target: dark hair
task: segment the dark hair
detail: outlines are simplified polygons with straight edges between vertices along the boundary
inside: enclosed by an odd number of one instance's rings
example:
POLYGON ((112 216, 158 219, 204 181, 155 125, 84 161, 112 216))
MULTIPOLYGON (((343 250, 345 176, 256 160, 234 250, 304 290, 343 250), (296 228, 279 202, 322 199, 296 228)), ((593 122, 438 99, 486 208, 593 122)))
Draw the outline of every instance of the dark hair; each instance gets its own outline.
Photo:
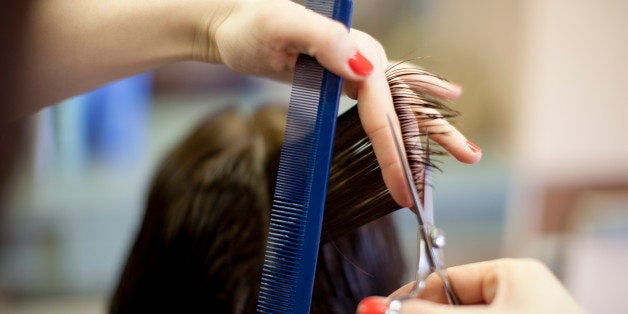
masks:
MULTIPOLYGON (((285 118, 285 107, 265 106, 249 119, 234 109, 226 109, 206 120, 168 156, 159 169, 151 187, 143 223, 124 270, 110 307, 111 313, 144 312, 151 311, 241 313, 254 312, 270 212, 271 194, 275 177, 285 118)), ((342 313, 353 312, 359 301, 366 296, 388 294, 400 285, 404 267, 391 219, 388 216, 359 228, 345 224, 328 224, 345 215, 343 203, 333 204, 343 198, 357 199, 365 195, 345 195, 330 196, 325 215, 325 244, 320 247, 312 305, 312 313, 342 313)), ((339 128, 338 138, 354 135, 344 133, 339 128)), ((398 207, 392 203, 389 212, 398 207)), ((357 117, 357 112, 352 111, 348 114, 357 117)), ((331 181, 330 191, 335 190, 331 181)), ((361 129, 359 123, 352 126, 361 129)))
MULTIPOLYGON (((271 197, 276 175, 286 112, 285 107, 265 106, 249 118, 232 108, 221 111, 205 121, 168 156, 159 169, 150 189, 144 220, 123 272, 110 306, 111 313, 160 312, 196 312, 245 313, 254 312, 264 253, 264 245, 269 223, 271 197)), ((400 286, 404 269, 399 246, 392 221, 387 214, 398 209, 383 182, 378 164, 369 140, 361 127, 356 106, 339 117, 334 145, 312 303, 311 313, 352 313, 362 298, 371 295, 387 295, 400 286)), ((444 104, 420 91, 417 85, 426 84, 421 78, 435 75, 421 70, 402 67, 397 63, 387 70, 387 76, 413 173, 418 180, 424 162, 419 138, 432 120, 445 119, 457 113, 444 104), (436 109, 438 113, 422 110, 425 108, 436 109)))

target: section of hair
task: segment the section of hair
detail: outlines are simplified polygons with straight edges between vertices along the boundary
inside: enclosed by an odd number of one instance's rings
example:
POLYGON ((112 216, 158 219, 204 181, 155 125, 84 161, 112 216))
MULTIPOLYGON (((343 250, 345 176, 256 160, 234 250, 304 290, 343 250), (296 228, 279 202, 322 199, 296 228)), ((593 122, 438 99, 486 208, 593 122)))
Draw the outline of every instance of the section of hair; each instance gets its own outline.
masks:
POLYGON ((260 276, 264 250, 262 242, 268 223, 268 192, 266 174, 263 168, 264 153, 260 144, 264 137, 252 135, 247 121, 236 110, 230 109, 218 114, 205 122, 166 158, 153 181, 148 198, 144 220, 140 231, 111 304, 111 313, 168 312, 195 312, 203 309, 212 312, 227 313, 254 306, 256 286, 260 276))
POLYGON ((311 313, 354 313, 360 301, 366 297, 374 295, 388 295, 400 287, 403 283, 403 276, 405 267, 394 225, 390 216, 384 216, 350 232, 344 236, 337 238, 322 246, 319 252, 311 309, 311 313))
MULTIPOLYGON (((161 312, 191 312, 248 313, 255 310, 271 207, 271 197, 276 177, 286 113, 286 107, 269 106, 261 109, 250 119, 233 109, 224 110, 205 121, 165 159, 152 182, 143 222, 111 303, 110 313, 161 312)), ((329 180, 323 227, 322 244, 319 251, 311 313, 352 313, 359 301, 368 295, 387 295, 402 284, 403 262, 393 223, 387 214, 398 209, 384 184, 371 144, 362 127, 355 107, 339 117, 329 180)), ((436 123, 456 114, 445 105, 417 90, 416 84, 424 84, 420 77, 431 74, 423 71, 392 66, 387 73, 405 144, 416 181, 422 177, 425 153, 420 140, 431 123, 436 123)))
MULTIPOLYGON (((286 111, 284 107, 265 107, 249 119, 232 109, 223 111, 206 121, 166 158, 152 184, 142 227, 125 268, 110 307, 111 313, 126 313, 150 311, 241 313, 254 312, 271 208, 270 196, 276 172, 286 111)), ((392 221, 387 217, 370 224, 344 231, 344 236, 331 238, 328 244, 321 246, 314 291, 312 313, 345 313, 354 311, 359 301, 369 295, 390 293, 400 285, 404 268, 392 221)), ((344 211, 341 207, 332 206, 326 210, 325 216, 333 218, 344 211)))
MULTIPOLYGON (((447 120, 460 114, 451 108, 444 102, 421 91, 433 78, 444 80, 443 78, 427 71, 413 67, 404 67, 402 61, 387 68, 386 75, 392 95, 396 113, 400 124, 404 146, 415 184, 421 195, 423 190, 425 165, 429 163, 431 167, 439 168, 432 163, 433 159, 425 157, 443 155, 442 151, 437 149, 437 145, 425 145, 429 139, 426 135, 435 133, 432 128, 447 123, 447 120), (425 151, 427 147, 431 148, 429 152, 425 151)), ((444 88, 437 85, 431 85, 436 88, 444 88)))
MULTIPOLYGON (((360 226, 399 209, 398 205, 394 202, 382 179, 380 169, 370 142, 360 123, 356 107, 355 106, 338 118, 327 196, 322 236, 322 241, 326 241, 331 237, 340 236, 360 226), (335 215, 327 215, 331 211, 335 215)), ((429 72, 412 67, 406 67, 400 62, 389 67, 386 72, 397 116, 400 122, 403 140, 408 160, 419 194, 422 195, 423 186, 424 166, 426 162, 423 142, 427 140, 425 136, 430 127, 442 124, 448 119, 457 116, 458 112, 452 109, 445 103, 421 91, 420 86, 425 86, 431 77, 441 78, 429 72)), ((434 156, 443 155, 437 145, 431 144, 429 155, 434 156)), ((431 166, 437 168, 430 157, 431 166)))
POLYGON ((380 169, 370 142, 361 125, 356 105, 338 118, 337 127, 333 150, 333 154, 329 177, 322 236, 322 241, 326 242, 331 238, 341 236, 358 227, 392 212, 399 208, 390 195, 383 181, 380 169))

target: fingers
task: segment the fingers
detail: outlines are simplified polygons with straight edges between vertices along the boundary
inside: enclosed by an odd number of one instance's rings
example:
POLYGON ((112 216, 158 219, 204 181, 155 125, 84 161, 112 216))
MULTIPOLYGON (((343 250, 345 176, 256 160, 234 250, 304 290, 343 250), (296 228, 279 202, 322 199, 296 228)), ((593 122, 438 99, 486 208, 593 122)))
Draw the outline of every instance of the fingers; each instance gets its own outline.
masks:
MULTIPOLYGON (((492 304, 500 290, 506 288, 512 291, 518 288, 513 283, 521 284, 526 282, 532 273, 538 276, 534 279, 537 283, 544 278, 554 278, 549 270, 538 261, 527 259, 500 259, 489 261, 469 264, 448 268, 447 273, 453 289, 461 303, 465 305, 484 304, 492 304)), ((426 279, 426 286, 419 297, 424 300, 444 304, 448 303, 441 278, 434 272, 426 279)), ((388 297, 389 301, 409 294, 414 286, 414 281, 400 288, 388 297)), ((529 288, 523 284, 524 288, 529 288)))
POLYGON ((419 313, 426 314, 479 314, 500 313, 486 306, 473 306, 455 307, 448 305, 435 303, 418 299, 412 299, 403 301, 399 313, 402 314, 415 314, 419 313))
MULTIPOLYGON (((301 52, 315 57, 322 66, 344 78, 350 95, 358 98, 360 117, 364 128, 371 141, 382 172, 384 181, 396 202, 402 206, 410 206, 411 198, 405 187, 403 172, 386 115, 396 118, 385 70, 388 63, 384 50, 378 42, 367 34, 356 30, 349 31, 344 25, 307 9, 299 4, 286 0, 243 1, 208 36, 215 39, 216 58, 232 69, 239 72, 286 80, 292 78, 297 57, 301 52)), ((444 123, 437 127, 432 137, 459 160, 470 163, 477 162, 481 157, 481 153, 471 148, 462 134, 448 124, 444 123)), ((461 92, 460 87, 430 75, 421 75, 422 80, 405 77, 413 88, 436 97, 451 99, 456 98, 461 92)), ((399 128, 397 122, 394 127, 399 128)))
POLYGON ((406 284, 389 295, 387 299, 388 301, 389 302, 393 300, 410 294, 414 288, 416 281, 412 281, 412 282, 406 284))
POLYGON ((390 65, 386 71, 387 76, 392 79, 402 80, 406 84, 410 86, 414 90, 426 93, 427 94, 438 99, 447 100, 457 99, 462 93, 462 87, 458 84, 447 81, 433 74, 423 70, 409 62, 400 62, 390 65))
POLYGON ((407 207, 411 206, 411 197, 406 189, 401 162, 397 153, 387 116, 392 118, 398 134, 400 134, 399 126, 393 105, 393 101, 385 73, 385 67, 387 63, 386 55, 381 45, 370 36, 359 31, 353 30, 351 35, 361 46, 366 57, 373 61, 374 69, 372 74, 365 80, 356 84, 359 116, 364 129, 371 142, 382 173, 383 179, 393 198, 400 206, 407 207))
MULTIPOLYGON (((490 286, 482 286, 485 284, 494 284, 494 280, 486 280, 487 276, 491 276, 489 270, 495 266, 480 263, 449 268, 447 272, 453 288, 455 292, 462 304, 482 304, 489 303, 493 300, 494 294, 494 289, 490 286), (485 295, 483 291, 491 293, 485 295)), ((442 280, 436 273, 432 273, 427 279, 425 288, 421 292, 420 299, 447 305, 448 301, 444 291, 444 286, 442 280)), ((387 302, 409 295, 415 286, 415 282, 410 282, 394 292, 387 298, 387 302)))
POLYGON ((288 50, 293 49, 305 54, 315 57, 322 66, 334 73, 350 81, 363 81, 373 70, 373 64, 363 55, 358 46, 349 35, 349 30, 341 23, 322 16, 311 11, 307 11, 301 16, 294 16, 292 23, 293 27, 286 31, 286 41, 291 42, 294 47, 288 47, 288 50), (311 26, 316 24, 316 28, 311 26))
POLYGON ((357 308, 356 313, 359 314, 379 314, 392 313, 391 308, 395 307, 398 311, 394 313, 407 314, 415 314, 419 313, 426 314, 454 314, 458 313, 471 314, 481 313, 486 314, 493 312, 491 309, 485 306, 474 306, 454 307, 444 304, 440 304, 418 299, 410 299, 404 300, 399 304, 391 304, 392 301, 382 297, 367 297, 361 301, 357 308))
MULTIPOLYGON (((380 60, 375 65, 374 73, 364 82, 350 84, 346 84, 345 89, 350 96, 357 96, 361 121, 365 130, 371 141, 382 172, 384 181, 389 189, 393 198, 399 205, 407 207, 411 205, 411 197, 405 188, 402 167, 394 144, 393 137, 386 116, 395 116, 392 95, 396 95, 394 99, 403 99, 407 101, 413 97, 408 91, 421 91, 436 98, 451 99, 458 97, 462 91, 458 85, 442 80, 434 75, 405 64, 397 64, 384 71, 384 67, 387 63, 385 53, 378 44, 373 44, 374 40, 361 32, 353 30, 352 34, 361 45, 371 60, 380 60)), ((430 138, 438 143, 460 161, 466 163, 474 163, 479 161, 482 156, 481 148, 467 140, 465 136, 443 118, 434 118, 442 115, 435 109, 427 107, 415 110, 422 114, 424 119, 419 118, 419 127, 427 129, 430 134, 430 138)), ((417 104, 427 101, 417 98, 417 104)))
MULTIPOLYGON (((464 307, 453 307, 448 304, 445 294, 442 281, 436 273, 431 274, 427 279, 425 288, 421 292, 420 299, 406 299, 402 301, 400 313, 437 313, 441 314, 454 313, 489 313, 489 308, 480 305, 490 304, 495 298, 500 283, 503 287, 508 275, 512 270, 512 260, 504 259, 470 264, 448 268, 447 273, 454 291, 464 307)), ((358 308, 358 313, 380 313, 373 311, 369 312, 365 309, 379 309, 384 307, 383 314, 391 302, 402 299, 412 291, 415 283, 410 282, 393 293, 387 298, 371 297, 364 299, 358 308), (359 311, 362 306, 362 312, 359 311)))
MULTIPOLYGON (((411 205, 411 197, 405 188, 402 167, 395 148, 387 116, 396 119, 391 95, 385 73, 385 68, 387 61, 386 55, 381 45, 369 35, 356 30, 349 31, 341 24, 308 11, 308 14, 294 15, 294 19, 290 24, 296 26, 285 32, 285 42, 291 42, 295 50, 315 57, 324 67, 347 80, 349 85, 353 87, 358 100, 360 118, 366 133, 370 138, 386 184, 391 192, 392 197, 402 206, 406 207, 411 205), (311 25, 318 25, 314 29, 311 25)), ((424 84, 418 87, 430 90, 436 90, 429 84, 424 84)), ((449 88, 454 91, 446 94, 453 97, 455 93, 455 88, 449 88)))
POLYGON ((391 66, 385 71, 394 97, 401 103, 407 103, 417 115, 419 127, 430 134, 430 138, 438 143, 458 160, 465 163, 474 163, 479 161, 482 155, 479 147, 466 139, 463 135, 444 118, 456 112, 437 100, 446 100, 458 98, 462 91, 461 86, 446 81, 433 74, 420 69, 408 63, 398 63, 391 66), (429 95, 423 97, 421 93, 429 95), (430 96, 434 98, 430 101, 430 96))
MULTIPOLYGON (((435 141, 459 161, 465 163, 472 164, 478 162, 482 156, 482 152, 481 148, 472 142, 466 139, 466 137, 446 120, 444 119, 435 119, 419 123, 420 128, 425 128, 429 134, 430 139, 435 141)), ((422 112, 426 114, 438 114, 437 110, 429 109, 423 109, 422 112)))
MULTIPOLYGON (((446 303, 443 283, 437 275, 432 274, 427 280, 425 289, 421 292, 420 299, 413 298, 405 299, 413 287, 412 283, 401 288, 388 298, 370 297, 361 307, 377 310, 383 308, 385 313, 387 309, 396 308, 396 313, 436 313, 441 314, 470 313, 502 313, 516 310, 523 313, 583 313, 582 309, 548 268, 539 261, 532 259, 500 259, 496 260, 448 268, 447 272, 453 288, 463 306, 451 306, 446 303)), ((363 311, 357 313, 380 313, 373 311, 369 312, 363 311)))
MULTIPOLYGON (((504 263, 503 259, 494 261, 476 263, 452 267, 447 269, 447 274, 451 282, 452 287, 462 304, 488 304, 492 302, 495 296, 497 285, 499 281, 497 280, 504 263)), ((439 276, 433 274, 428 277, 425 290, 421 293, 421 298, 427 300, 439 303, 446 304, 447 302, 443 287, 443 283, 439 276)))
MULTIPOLYGON (((473 304, 488 304, 492 302, 495 296, 500 271, 508 266, 509 260, 495 260, 493 261, 475 263, 459 266, 452 267, 447 269, 447 274, 451 282, 452 287, 461 303, 466 305, 473 304)), ((425 288, 421 292, 420 298, 429 301, 444 304, 448 303, 444 290, 443 283, 441 279, 436 273, 432 273, 427 279, 425 288)), ((409 295, 414 287, 415 281, 405 285, 394 292, 387 299, 388 302, 401 297, 409 295)))
POLYGON ((292 79, 297 58, 301 53, 315 57, 323 67, 351 82, 361 82, 374 70, 371 61, 362 53, 361 48, 349 35, 349 30, 341 23, 314 12, 297 3, 287 0, 240 0, 235 2, 223 19, 209 18, 213 20, 221 20, 210 27, 201 28, 208 38, 209 45, 200 44, 200 55, 206 55, 206 61, 223 63, 233 70, 243 73, 257 75, 287 81, 292 79))

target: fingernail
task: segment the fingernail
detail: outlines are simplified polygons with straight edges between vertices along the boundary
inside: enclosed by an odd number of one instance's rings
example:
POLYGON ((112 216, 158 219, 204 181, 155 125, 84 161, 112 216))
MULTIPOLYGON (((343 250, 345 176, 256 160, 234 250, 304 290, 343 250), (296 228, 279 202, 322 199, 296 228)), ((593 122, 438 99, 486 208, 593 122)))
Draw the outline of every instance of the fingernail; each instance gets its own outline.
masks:
POLYGON ((470 149, 475 153, 478 153, 482 151, 482 149, 478 146, 472 142, 468 140, 467 139, 467 144, 470 149))
POLYGON ((367 297, 360 302, 357 308, 356 314, 384 314, 388 308, 388 305, 385 298, 379 297, 367 297))
POLYGON ((373 70, 373 66, 359 51, 355 53, 353 57, 349 59, 348 63, 351 68, 354 72, 355 73, 361 76, 368 76, 373 70))

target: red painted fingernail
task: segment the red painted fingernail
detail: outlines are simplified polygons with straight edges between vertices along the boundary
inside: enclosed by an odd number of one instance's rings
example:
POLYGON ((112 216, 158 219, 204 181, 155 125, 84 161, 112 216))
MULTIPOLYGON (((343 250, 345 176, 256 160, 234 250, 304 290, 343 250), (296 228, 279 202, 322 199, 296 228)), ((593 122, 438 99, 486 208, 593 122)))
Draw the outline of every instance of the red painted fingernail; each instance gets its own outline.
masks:
POLYGON ((360 314, 384 314, 388 308, 388 305, 385 298, 379 297, 367 297, 360 302, 355 313, 360 314))
POLYGON ((468 140, 467 139, 467 144, 470 149, 475 153, 478 153, 482 151, 482 149, 478 146, 472 142, 468 140))
POLYGON ((349 59, 348 63, 351 68, 354 72, 355 73, 361 76, 368 76, 373 70, 373 66, 360 52, 356 52, 353 57, 349 59))

